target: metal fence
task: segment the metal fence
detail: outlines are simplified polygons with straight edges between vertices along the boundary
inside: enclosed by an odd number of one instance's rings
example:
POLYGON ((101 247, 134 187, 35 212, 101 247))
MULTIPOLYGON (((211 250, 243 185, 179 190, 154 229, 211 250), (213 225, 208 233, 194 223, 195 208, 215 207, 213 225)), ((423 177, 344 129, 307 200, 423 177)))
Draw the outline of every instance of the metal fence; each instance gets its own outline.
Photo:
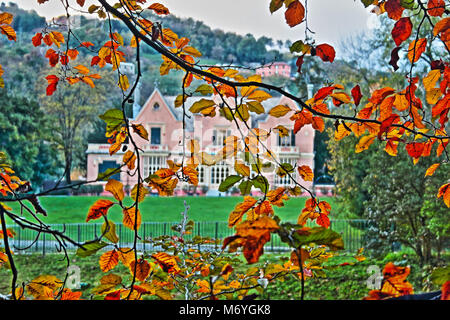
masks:
MULTIPOLYGON (((17 226, 12 227, 16 234, 11 243, 16 254, 25 253, 41 253, 44 255, 51 252, 56 252, 59 244, 48 234, 38 234, 32 230, 24 230, 17 226)), ((368 225, 367 220, 331 220, 330 228, 342 235, 346 251, 354 252, 358 249, 364 246, 365 236, 368 225)), ((64 231, 65 235, 79 243, 83 243, 94 239, 101 234, 101 223, 83 223, 81 224, 55 224, 48 226, 53 230, 64 231)), ((227 222, 222 221, 218 222, 211 222, 196 222, 193 231, 188 237, 198 236, 207 237, 214 239, 221 239, 234 234, 234 229, 229 228, 227 222)), ((165 235, 178 235, 172 230, 172 226, 178 224, 175 222, 143 222, 139 230, 138 234, 141 239, 150 239, 165 235)), ((134 240, 134 232, 125 227, 121 224, 116 224, 116 232, 119 238, 119 247, 131 247, 134 240)), ((265 245, 265 251, 270 252, 282 252, 288 250, 287 245, 282 242, 277 234, 272 234, 271 241, 265 245)), ((151 244, 140 240, 138 250, 152 250, 151 244)), ((69 250, 77 248, 73 245, 67 242, 67 247, 69 250)), ((221 245, 212 245, 216 249, 221 245)), ((311 224, 307 226, 315 226, 311 224)))

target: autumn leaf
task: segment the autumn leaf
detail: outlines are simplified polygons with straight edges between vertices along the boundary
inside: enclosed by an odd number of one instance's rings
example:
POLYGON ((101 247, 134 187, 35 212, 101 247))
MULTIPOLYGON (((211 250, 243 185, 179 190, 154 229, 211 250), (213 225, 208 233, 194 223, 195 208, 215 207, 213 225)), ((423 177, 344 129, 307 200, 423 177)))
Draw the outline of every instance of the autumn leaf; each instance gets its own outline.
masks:
POLYGON ((413 26, 409 17, 406 17, 399 19, 395 24, 393 29, 391 33, 395 43, 398 47, 401 43, 409 38, 411 34, 413 26))
POLYGON ((358 106, 360 103, 362 96, 361 90, 359 85, 357 85, 351 90, 352 98, 353 96, 355 106, 358 106))
POLYGON ((135 276, 138 281, 145 281, 149 275, 151 271, 151 267, 149 263, 145 260, 141 258, 136 262, 135 260, 133 261, 129 264, 129 269, 132 275, 136 275, 135 276))
POLYGON ((57 89, 58 81, 59 83, 59 78, 55 75, 50 75, 46 77, 47 82, 48 80, 48 85, 46 91, 47 96, 51 96, 57 89))
POLYGON ((436 163, 432 165, 426 170, 425 176, 432 176, 436 170, 440 165, 440 163, 436 163))
POLYGON ((137 158, 135 153, 129 150, 124 154, 122 161, 123 159, 123 163, 125 163, 130 170, 134 170, 135 168, 135 163, 137 158))
POLYGON ((401 0, 387 0, 387 1, 384 6, 385 9, 388 14, 389 18, 393 19, 394 20, 399 20, 402 16, 403 10, 404 12, 404 7, 400 4, 401 0))
POLYGON ((444 0, 429 0, 428 3, 427 8, 428 10, 427 11, 428 15, 433 16, 441 16, 444 14, 445 10, 445 4, 444 0))
POLYGON ((173 274, 176 274, 180 272, 180 269, 177 263, 176 258, 176 257, 169 254, 165 252, 159 252, 157 253, 156 253, 151 256, 160 266, 163 270, 165 272, 173 274))
POLYGON ((119 201, 122 201, 124 198, 123 184, 122 183, 118 181, 110 178, 105 186, 105 191, 108 191, 113 194, 114 198, 119 201))
POLYGON ((139 229, 141 225, 142 218, 139 210, 136 211, 136 207, 134 206, 130 208, 124 208, 123 211, 123 225, 128 228, 132 230, 139 229))
POLYGON ((133 200, 138 202, 142 202, 145 198, 145 197, 148 193, 148 189, 141 183, 135 184, 131 191, 130 195, 133 200))
POLYGON ((312 170, 309 166, 305 165, 303 165, 298 167, 298 171, 303 180, 308 181, 313 181, 314 175, 313 171, 312 170))
POLYGON ((437 196, 438 198, 442 197, 445 204, 450 208, 450 183, 449 183, 442 185, 439 190, 437 196))
POLYGON ((367 135, 369 136, 363 136, 359 141, 355 148, 355 153, 359 153, 365 150, 367 150, 374 141, 375 140, 375 136, 367 135))
POLYGON ((101 232, 103 236, 109 240, 114 243, 116 243, 120 240, 119 239, 116 233, 116 226, 114 222, 110 221, 106 221, 102 224, 101 228, 101 232))
POLYGON ((422 38, 417 40, 415 40, 410 43, 408 50, 408 59, 413 63, 417 62, 420 58, 420 57, 424 51, 425 52, 427 44, 427 40, 426 38, 422 38))
POLYGON ((269 111, 269 115, 270 115, 277 118, 281 117, 285 115, 289 112, 292 111, 290 107, 283 105, 279 105, 274 107, 269 111))
POLYGON ((321 58, 324 62, 333 62, 335 58, 335 50, 331 45, 327 44, 320 44, 322 45, 318 45, 315 49, 315 54, 321 58))
POLYGON ((148 7, 148 9, 153 10, 156 14, 161 15, 166 15, 170 14, 169 9, 167 8, 163 5, 159 3, 154 3, 148 7))
POLYGON ((285 18, 287 23, 291 28, 301 23, 303 20, 305 16, 305 9, 303 5, 297 0, 295 0, 290 3, 285 13, 285 18))
POLYGON ((119 261, 119 257, 118 252, 114 249, 115 250, 108 251, 101 255, 100 259, 99 260, 100 267, 103 272, 107 272, 113 269, 117 265, 119 261))
POLYGON ((424 149, 424 144, 419 142, 414 142, 406 144, 406 149, 411 158, 418 158, 421 156, 424 149))
POLYGON ((103 199, 99 199, 90 207, 86 220, 86 222, 97 219, 103 216, 106 216, 108 211, 110 207, 114 205, 114 202, 107 200, 103 199))

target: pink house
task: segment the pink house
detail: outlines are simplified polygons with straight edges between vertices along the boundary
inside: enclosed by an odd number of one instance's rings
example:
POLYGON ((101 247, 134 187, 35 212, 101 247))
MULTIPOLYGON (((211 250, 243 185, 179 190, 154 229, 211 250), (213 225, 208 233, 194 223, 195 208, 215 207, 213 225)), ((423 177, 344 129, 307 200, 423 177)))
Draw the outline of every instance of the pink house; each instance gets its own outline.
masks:
MULTIPOLYGON (((173 160, 180 163, 183 156, 183 115, 182 108, 174 108, 175 97, 169 96, 163 96, 156 88, 140 109, 135 109, 135 117, 130 122, 145 125, 149 135, 149 141, 143 139, 138 136, 133 136, 139 147, 143 150, 141 160, 143 170, 142 174, 144 178, 153 173, 160 168, 167 167, 166 160, 173 160)), ((266 142, 267 147, 274 152, 281 163, 289 163, 293 166, 307 165, 314 170, 314 129, 309 125, 302 128, 297 134, 293 135, 293 123, 288 116, 280 118, 270 117, 266 114, 258 115, 252 113, 251 118, 248 122, 254 128, 260 128, 268 131, 281 124, 290 130, 290 137, 280 138, 274 130, 266 142)), ((223 139, 231 135, 241 137, 241 134, 233 123, 220 116, 218 111, 213 118, 187 112, 185 119, 185 141, 192 139, 198 140, 202 151, 212 154, 219 152, 223 147, 223 139)), ((194 193, 203 194, 208 191, 208 195, 217 193, 218 186, 225 177, 234 173, 234 160, 228 160, 211 166, 199 165, 199 185, 195 190, 189 189, 187 184, 178 183, 176 194, 194 193)), ((119 152, 112 156, 108 154, 109 144, 95 144, 89 143, 87 153, 87 180, 95 180, 98 174, 111 167, 116 167, 121 164, 123 152, 119 152)), ((282 104, 290 106, 294 110, 298 109, 297 103, 285 97, 274 97, 263 102, 266 112, 273 107, 282 104)), ((272 186, 293 186, 288 179, 279 177, 274 173, 277 167, 273 166, 273 171, 265 174, 272 186)), ((131 187, 136 183, 136 179, 123 172, 113 178, 121 180, 123 184, 131 187)), ((191 97, 186 102, 186 111, 195 102, 203 97, 191 97)), ((311 182, 303 182, 300 177, 300 182, 307 187, 311 187, 311 182)), ((241 128, 243 134, 247 136, 248 131, 241 128)), ((212 98, 220 103, 219 97, 212 98)), ((293 174, 297 178, 298 172, 293 174)))
POLYGON ((256 73, 264 77, 277 75, 289 78, 291 73, 291 67, 288 63, 284 62, 274 62, 270 64, 268 64, 260 68, 256 69, 256 73))

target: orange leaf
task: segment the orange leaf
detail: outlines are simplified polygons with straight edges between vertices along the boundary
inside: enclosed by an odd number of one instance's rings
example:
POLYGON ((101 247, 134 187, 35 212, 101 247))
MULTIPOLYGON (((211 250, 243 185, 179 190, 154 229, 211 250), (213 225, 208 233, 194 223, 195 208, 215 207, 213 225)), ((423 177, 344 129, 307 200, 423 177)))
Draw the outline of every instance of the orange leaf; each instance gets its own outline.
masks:
POLYGON ((129 150, 124 154, 123 159, 123 161, 131 171, 132 170, 135 168, 135 162, 137 158, 134 152, 133 152, 129 150))
POLYGON ((134 206, 132 207, 127 209, 123 209, 123 225, 128 228, 132 230, 135 230, 135 224, 137 229, 139 229, 141 224, 141 215, 139 210, 137 210, 137 215, 136 212, 136 207, 134 206))
POLYGON ((445 204, 450 208, 450 183, 449 183, 441 186, 438 192, 437 198, 438 197, 439 199, 442 195, 445 204))
POLYGON ((138 281, 145 281, 145 279, 149 276, 151 269, 151 267, 149 263, 145 260, 141 258, 136 262, 135 260, 130 263, 129 267, 131 274, 135 276, 138 281))
POLYGON ((170 14, 169 9, 164 6, 164 5, 157 3, 152 3, 154 4, 150 5, 148 9, 149 9, 153 10, 156 14, 161 15, 166 15, 170 14))
POLYGON ((314 175, 313 171, 312 170, 309 166, 305 165, 298 167, 298 171, 301 176, 303 180, 308 181, 313 181, 314 175))
POLYGON ((303 5, 297 0, 295 0, 289 4, 288 8, 285 13, 285 18, 287 23, 291 28, 301 23, 303 20, 305 16, 305 9, 303 5))
POLYGON ((156 260, 156 261, 160 266, 163 270, 165 272, 177 274, 180 270, 180 269, 177 264, 176 259, 177 258, 173 256, 164 252, 159 252, 152 255, 152 258, 156 260))
POLYGON ((103 272, 107 272, 113 269, 118 264, 119 260, 119 253, 115 250, 116 249, 103 253, 99 260, 100 267, 103 272))
POLYGON ((111 192, 116 200, 121 201, 125 198, 124 197, 123 184, 122 183, 118 181, 110 178, 105 186, 105 191, 107 191, 111 192))
POLYGON ((90 220, 94 220, 106 215, 110 207, 114 205, 113 201, 102 199, 98 199, 90 208, 87 216, 86 223, 90 220))
POLYGON ((444 0, 429 0, 428 3, 427 9, 428 9, 427 13, 431 16, 442 16, 445 11, 445 4, 444 0))
POLYGON ((427 44, 427 40, 426 38, 422 38, 417 40, 415 40, 410 43, 408 50, 408 59, 413 63, 417 62, 422 54, 426 49, 427 44))
POLYGON ((440 163, 438 163, 431 165, 426 171, 425 176, 432 176, 436 170, 440 165, 440 163))

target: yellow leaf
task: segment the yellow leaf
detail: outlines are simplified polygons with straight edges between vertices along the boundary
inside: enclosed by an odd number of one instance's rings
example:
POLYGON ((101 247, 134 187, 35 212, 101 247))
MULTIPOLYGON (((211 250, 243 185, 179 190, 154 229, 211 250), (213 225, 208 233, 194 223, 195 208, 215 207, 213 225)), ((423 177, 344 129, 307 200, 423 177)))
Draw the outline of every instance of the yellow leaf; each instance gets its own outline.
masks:
POLYGON ((273 116, 278 118, 283 116, 287 114, 288 112, 292 111, 290 107, 283 105, 279 105, 274 107, 269 111, 269 115, 273 116))
POLYGON ((241 162, 236 161, 235 164, 234 168, 236 172, 240 175, 245 176, 250 176, 250 168, 243 163, 241 162))
POLYGON ((355 148, 355 153, 359 153, 365 150, 367 150, 374 141, 375 140, 375 136, 367 135, 369 136, 363 136, 359 141, 355 148))
POLYGON ((441 73, 439 69, 434 69, 436 70, 431 70, 427 75, 427 76, 423 78, 423 83, 426 91, 429 91, 434 88, 441 75, 441 73))
POLYGON ((135 168, 135 162, 137 158, 134 152, 133 152, 129 150, 124 154, 123 159, 123 163, 125 163, 130 170, 134 170, 135 168))
POLYGON ((75 69, 82 74, 86 75, 87 74, 91 71, 86 67, 82 65, 79 65, 73 68, 75 69))
POLYGON ((118 85, 123 91, 127 91, 130 85, 129 82, 128 77, 125 75, 120 75, 118 83, 118 85))
POLYGON ((248 97, 249 100, 254 100, 260 102, 261 102, 268 99, 272 97, 270 94, 264 91, 260 90, 256 90, 252 92, 248 97))
POLYGON ((114 198, 119 201, 122 201, 124 198, 123 184, 122 183, 118 181, 110 178, 105 186, 105 190, 108 191, 113 194, 114 198))
POLYGON ((141 183, 137 183, 132 189, 131 193, 131 197, 134 201, 141 202, 145 199, 145 197, 148 192, 147 188, 141 183))
POLYGON ((187 46, 183 48, 183 51, 188 54, 189 54, 194 57, 201 57, 202 55, 198 50, 193 47, 189 46, 187 46))

